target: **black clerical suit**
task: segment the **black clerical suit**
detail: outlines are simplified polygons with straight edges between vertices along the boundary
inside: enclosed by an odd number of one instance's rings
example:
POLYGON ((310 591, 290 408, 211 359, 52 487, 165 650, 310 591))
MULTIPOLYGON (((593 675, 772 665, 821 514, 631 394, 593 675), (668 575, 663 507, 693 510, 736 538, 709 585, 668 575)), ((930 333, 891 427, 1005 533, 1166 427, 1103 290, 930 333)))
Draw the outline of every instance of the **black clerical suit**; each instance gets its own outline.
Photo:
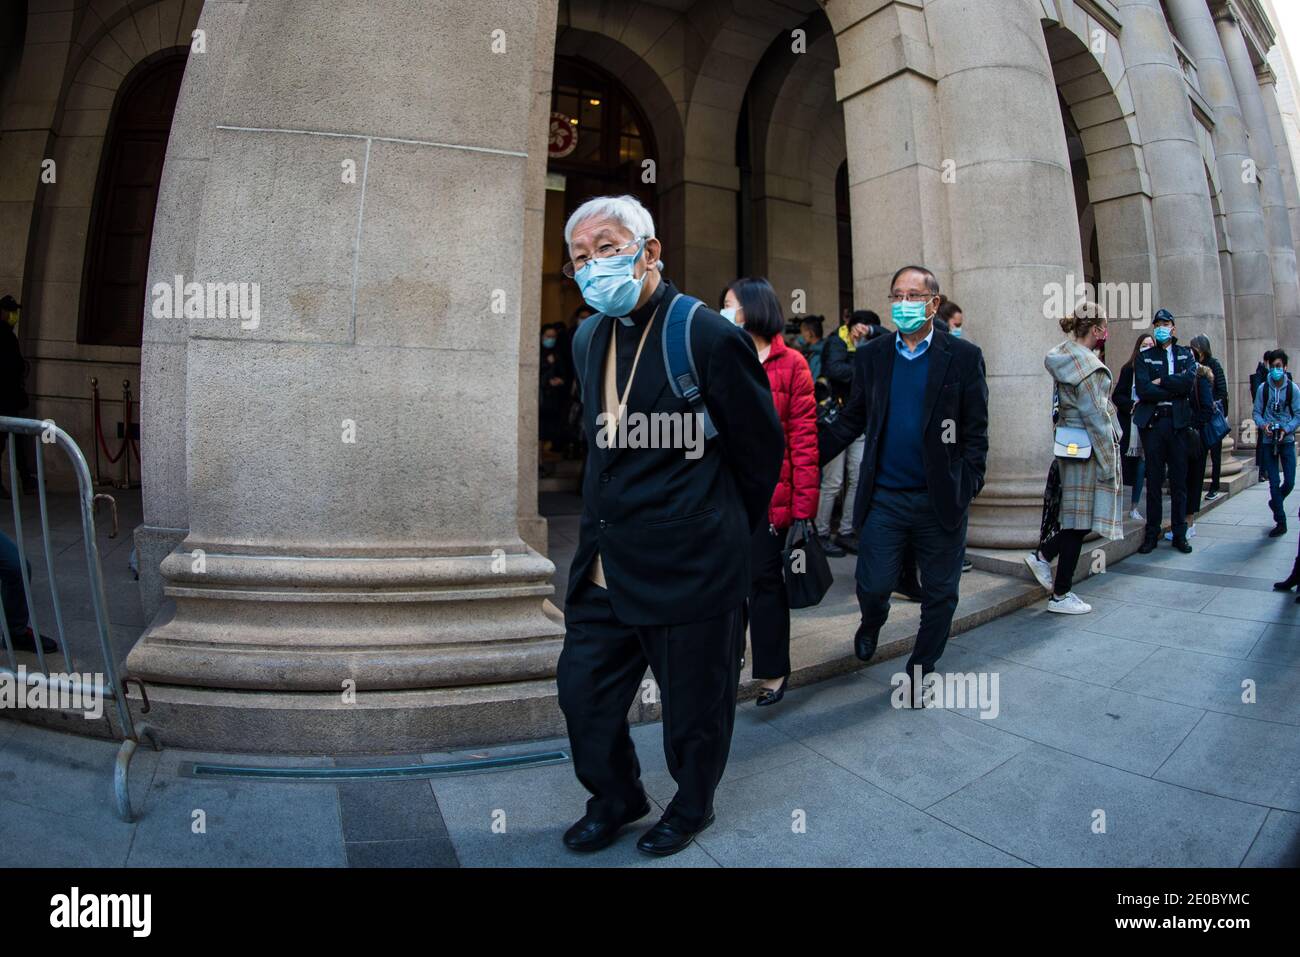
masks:
POLYGON ((597 417, 603 410, 603 377, 611 332, 615 335, 617 392, 623 394, 646 323, 655 317, 638 362, 627 404, 627 413, 692 413, 689 404, 670 390, 662 350, 662 333, 668 305, 677 292, 665 279, 647 303, 624 320, 598 315, 584 321, 596 324, 586 357, 575 356, 588 447, 578 547, 571 567, 566 605, 566 637, 557 672, 559 701, 567 722, 576 775, 592 795, 587 812, 616 819, 645 803, 627 718, 649 664, 662 708, 665 756, 679 791, 665 813, 694 830, 712 813, 712 796, 724 770, 730 744, 743 642, 743 607, 750 588, 750 538, 766 517, 784 453, 784 439, 766 376, 750 336, 712 310, 702 306, 692 322, 692 350, 700 388, 718 436, 705 444, 702 456, 691 459, 682 448, 600 448, 597 417), (606 588, 589 579, 598 552, 606 588))
POLYGON ((1142 449, 1146 464, 1147 502, 1146 542, 1158 542, 1163 518, 1162 488, 1167 472, 1168 476, 1172 531, 1175 541, 1184 541, 1186 534, 1186 515, 1188 454, 1184 435, 1192 420, 1189 397, 1195 384, 1197 362, 1190 348, 1179 346, 1172 340, 1166 345, 1158 345, 1140 352, 1135 363, 1136 391, 1140 400, 1133 414, 1133 426, 1141 430, 1142 449))

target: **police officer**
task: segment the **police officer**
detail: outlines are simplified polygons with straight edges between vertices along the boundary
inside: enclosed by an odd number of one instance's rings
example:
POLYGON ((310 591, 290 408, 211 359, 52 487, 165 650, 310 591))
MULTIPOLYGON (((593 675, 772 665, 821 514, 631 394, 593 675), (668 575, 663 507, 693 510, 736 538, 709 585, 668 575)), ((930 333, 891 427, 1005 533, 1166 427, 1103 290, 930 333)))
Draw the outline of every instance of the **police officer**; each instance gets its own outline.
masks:
POLYGON ((1145 534, 1138 552, 1149 553, 1157 546, 1162 522, 1162 486, 1168 474, 1173 547, 1185 554, 1193 551, 1187 540, 1186 514, 1188 454, 1184 434, 1191 424, 1190 394, 1195 385, 1196 361, 1190 348, 1177 345, 1174 318, 1168 310, 1162 309, 1154 315, 1152 332, 1157 344, 1141 352, 1135 365, 1136 392, 1140 401, 1133 415, 1134 425, 1141 430, 1141 440, 1146 463, 1148 506, 1145 534))

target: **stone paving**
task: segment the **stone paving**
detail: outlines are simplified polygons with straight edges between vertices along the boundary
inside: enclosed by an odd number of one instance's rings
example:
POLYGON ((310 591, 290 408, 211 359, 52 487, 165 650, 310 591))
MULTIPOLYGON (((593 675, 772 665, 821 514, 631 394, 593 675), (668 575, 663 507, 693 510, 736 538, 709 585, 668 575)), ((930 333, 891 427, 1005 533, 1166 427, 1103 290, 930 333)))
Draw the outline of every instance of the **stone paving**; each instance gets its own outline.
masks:
MULTIPOLYGON (((559 844, 562 832, 581 812, 585 794, 567 763, 498 772, 432 776, 429 780, 287 783, 245 779, 203 780, 185 774, 186 762, 205 760, 262 765, 343 766, 363 759, 249 757, 140 752, 131 775, 138 823, 122 824, 113 815, 108 791, 115 746, 0 719, 0 865, 557 866, 1272 866, 1300 864, 1300 604, 1270 587, 1292 567, 1298 532, 1271 541, 1263 488, 1239 495, 1200 520, 1190 557, 1163 546, 1151 555, 1131 557, 1077 587, 1095 611, 1079 617, 1049 615, 1043 601, 953 638, 941 668, 998 676, 997 716, 983 719, 978 709, 905 711, 889 704, 896 659, 796 690, 770 710, 741 704, 730 765, 716 798, 717 821, 688 851, 663 861, 639 856, 631 828, 614 847, 594 856, 574 856, 559 844), (1243 683, 1254 690, 1254 701, 1243 703, 1243 683), (195 833, 196 811, 203 811, 204 831, 195 833)), ((660 807, 675 790, 664 765, 657 723, 634 728, 646 789, 660 807)), ((442 754, 375 759, 389 764, 526 753, 567 746, 557 740, 442 754)))

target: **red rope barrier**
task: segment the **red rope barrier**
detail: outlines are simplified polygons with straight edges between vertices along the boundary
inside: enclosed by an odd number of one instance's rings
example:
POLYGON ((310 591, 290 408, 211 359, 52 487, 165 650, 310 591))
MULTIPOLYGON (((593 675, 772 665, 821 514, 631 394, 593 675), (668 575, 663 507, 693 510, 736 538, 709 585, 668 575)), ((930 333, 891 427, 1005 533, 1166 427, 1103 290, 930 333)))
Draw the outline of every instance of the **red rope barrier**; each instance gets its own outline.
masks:
MULTIPOLYGON (((128 444, 127 439, 123 439, 122 445, 115 456, 110 453, 102 433, 102 424, 98 391, 93 394, 93 418, 96 437, 100 446, 110 465, 117 463, 125 452, 128 444)), ((129 435, 129 411, 127 417, 127 427, 124 431, 125 435, 129 435)))

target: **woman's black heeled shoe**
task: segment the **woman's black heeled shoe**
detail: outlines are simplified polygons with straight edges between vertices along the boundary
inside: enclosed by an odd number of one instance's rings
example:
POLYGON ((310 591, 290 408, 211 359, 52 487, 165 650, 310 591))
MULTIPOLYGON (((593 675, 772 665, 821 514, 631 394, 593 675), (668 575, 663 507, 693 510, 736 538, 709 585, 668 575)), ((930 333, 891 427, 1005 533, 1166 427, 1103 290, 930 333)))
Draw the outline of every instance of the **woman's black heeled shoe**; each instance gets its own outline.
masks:
POLYGON ((1273 583, 1273 589, 1280 591, 1288 591, 1300 584, 1300 556, 1298 556, 1290 574, 1285 580, 1273 583))
POLYGON ((758 696, 756 700, 756 705, 760 707, 774 705, 782 700, 788 684, 789 675, 787 675, 779 689, 763 689, 758 696))

